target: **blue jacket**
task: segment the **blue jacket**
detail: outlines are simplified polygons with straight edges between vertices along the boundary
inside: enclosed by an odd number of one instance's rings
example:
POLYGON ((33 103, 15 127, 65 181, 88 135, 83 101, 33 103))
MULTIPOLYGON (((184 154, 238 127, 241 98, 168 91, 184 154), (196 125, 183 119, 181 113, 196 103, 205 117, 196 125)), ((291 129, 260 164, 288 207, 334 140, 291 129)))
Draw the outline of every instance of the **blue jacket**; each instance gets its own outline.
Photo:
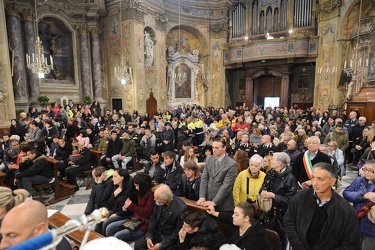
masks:
MULTIPOLYGON (((364 205, 367 200, 363 199, 362 196, 363 195, 368 192, 375 192, 375 181, 374 179, 371 185, 369 185, 365 177, 358 177, 344 190, 343 195, 343 197, 348 201, 353 203, 353 206, 356 212, 364 205)), ((361 234, 370 237, 375 237, 375 224, 368 220, 367 216, 361 219, 360 220, 360 228, 361 234)))

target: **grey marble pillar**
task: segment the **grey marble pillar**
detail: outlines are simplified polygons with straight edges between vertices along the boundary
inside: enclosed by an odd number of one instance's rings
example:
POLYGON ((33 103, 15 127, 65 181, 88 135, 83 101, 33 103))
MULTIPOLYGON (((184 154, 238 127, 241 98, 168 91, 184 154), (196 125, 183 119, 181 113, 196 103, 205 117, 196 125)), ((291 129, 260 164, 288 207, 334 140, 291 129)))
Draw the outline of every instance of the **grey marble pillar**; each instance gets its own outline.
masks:
MULTIPOLYGON (((35 35, 33 18, 33 14, 30 9, 28 9, 23 11, 24 22, 25 38, 25 44, 26 54, 32 55, 34 52, 36 55, 35 40, 36 40, 35 35)), ((28 79, 29 94, 30 93, 29 101, 36 101, 37 99, 40 95, 40 91, 38 74, 34 73, 30 70, 26 68, 28 79)))
POLYGON ((25 65, 25 55, 23 49, 20 24, 19 17, 17 9, 14 5, 6 5, 6 13, 7 15, 6 20, 8 33, 8 37, 10 42, 10 46, 13 51, 13 60, 11 56, 11 59, 13 67, 13 74, 12 81, 13 85, 14 95, 16 101, 21 100, 27 100, 26 74, 25 65))
POLYGON ((87 96, 91 96, 92 91, 91 90, 91 76, 90 67, 89 54, 88 39, 87 30, 85 25, 83 25, 79 27, 80 38, 81 60, 81 73, 82 87, 82 91, 83 97, 87 96))
POLYGON ((98 27, 94 27, 89 29, 92 37, 92 51, 93 71, 93 76, 94 94, 95 100, 102 100, 102 69, 101 64, 100 49, 99 32, 98 27))

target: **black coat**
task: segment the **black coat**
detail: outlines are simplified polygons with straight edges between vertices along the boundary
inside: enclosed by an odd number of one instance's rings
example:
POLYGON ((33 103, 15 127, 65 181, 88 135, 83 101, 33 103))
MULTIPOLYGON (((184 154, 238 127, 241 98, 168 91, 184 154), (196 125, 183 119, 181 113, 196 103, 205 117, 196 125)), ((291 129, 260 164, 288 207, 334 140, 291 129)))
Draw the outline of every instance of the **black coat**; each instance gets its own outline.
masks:
POLYGON ((113 193, 114 187, 113 183, 112 176, 108 178, 103 182, 99 184, 98 183, 93 186, 91 193, 89 197, 88 203, 87 205, 84 213, 87 215, 92 213, 95 209, 98 209, 107 205, 109 199, 113 193))
POLYGON ((178 233, 182 226, 182 222, 181 215, 187 210, 187 206, 182 200, 175 196, 167 208, 163 217, 161 217, 164 207, 163 206, 154 205, 153 213, 150 219, 148 226, 148 231, 145 236, 146 238, 149 237, 154 240, 152 241, 160 242, 164 250, 165 249, 169 249, 174 246, 178 245, 178 233))
POLYGON ((119 216, 125 217, 130 215, 131 213, 128 211, 123 211, 122 208, 125 202, 129 198, 130 193, 134 193, 133 188, 134 187, 133 182, 133 177, 129 176, 129 180, 126 185, 126 186, 122 188, 122 192, 121 192, 116 196, 114 196, 114 192, 118 187, 119 186, 114 186, 109 199, 108 202, 107 208, 114 213, 116 213, 118 217, 119 216))
POLYGON ((322 229, 319 239, 313 248, 310 248, 307 239, 307 234, 317 206, 317 199, 314 195, 314 189, 308 189, 298 192, 291 202, 287 211, 284 217, 284 230, 294 250, 327 249, 340 249, 361 250, 361 239, 359 227, 359 221, 354 211, 353 207, 338 194, 334 191, 331 198, 324 206, 328 216, 325 224, 322 229))
POLYGON ((21 172, 16 173, 15 177, 18 179, 22 179, 24 177, 28 177, 36 175, 41 175, 48 178, 52 178, 54 175, 53 170, 50 166, 48 162, 46 161, 45 156, 38 152, 35 159, 32 161, 32 165, 23 170, 21 166, 20 167, 21 172))
POLYGON ((119 154, 120 150, 121 150, 122 144, 121 140, 118 138, 117 137, 115 141, 113 141, 113 139, 111 139, 108 141, 108 145, 106 153, 106 157, 110 158, 115 155, 119 154))
POLYGON ((181 181, 183 172, 184 172, 182 167, 175 161, 169 166, 165 166, 165 168, 163 174, 163 178, 162 183, 168 185, 172 191, 173 192, 176 190, 181 181))
MULTIPOLYGON (((292 170, 293 174, 296 178, 298 182, 302 184, 304 182, 308 180, 309 180, 309 178, 304 167, 303 163, 303 159, 304 153, 301 153, 296 159, 295 163, 292 170)), ((311 161, 313 165, 319 162, 323 162, 331 164, 331 161, 329 156, 319 151, 318 152, 314 159, 311 161)))
POLYGON ((225 244, 226 242, 225 236, 223 234, 219 229, 216 221, 207 215, 203 215, 205 216, 203 220, 202 224, 197 232, 193 234, 186 234, 184 242, 179 244, 179 249, 182 250, 189 249, 193 246, 196 246, 197 242, 200 246, 206 246, 210 249, 219 249, 221 245, 225 244))

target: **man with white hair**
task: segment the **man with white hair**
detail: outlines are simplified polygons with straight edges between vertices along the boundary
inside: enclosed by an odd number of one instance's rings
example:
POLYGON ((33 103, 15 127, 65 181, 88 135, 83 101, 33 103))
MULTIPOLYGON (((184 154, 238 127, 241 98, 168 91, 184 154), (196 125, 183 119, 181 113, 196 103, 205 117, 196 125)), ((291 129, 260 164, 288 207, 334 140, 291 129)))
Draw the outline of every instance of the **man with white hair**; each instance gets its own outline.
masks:
POLYGON ((178 233, 182 226, 182 220, 181 215, 188 209, 184 202, 173 194, 169 186, 162 184, 154 191, 154 196, 155 204, 153 212, 148 224, 148 231, 145 236, 135 242, 135 249, 140 250, 149 249, 147 250, 170 249, 174 249, 173 247, 177 245, 179 238, 178 233))
POLYGON ((319 151, 320 140, 317 136, 313 136, 308 139, 308 150, 298 156, 292 169, 292 172, 296 178, 299 183, 300 187, 305 189, 311 187, 312 183, 311 181, 312 175, 312 166, 319 162, 325 162, 331 164, 331 160, 330 160, 329 156, 319 151))

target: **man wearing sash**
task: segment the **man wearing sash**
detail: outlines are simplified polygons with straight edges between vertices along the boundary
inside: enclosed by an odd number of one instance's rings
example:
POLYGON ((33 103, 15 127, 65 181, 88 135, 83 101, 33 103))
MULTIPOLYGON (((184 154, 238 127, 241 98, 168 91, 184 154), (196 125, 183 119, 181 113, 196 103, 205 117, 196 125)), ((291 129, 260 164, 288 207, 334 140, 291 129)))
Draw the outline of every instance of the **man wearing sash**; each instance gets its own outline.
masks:
POLYGON ((305 153, 301 154, 297 157, 294 165, 292 168, 292 172, 296 178, 300 187, 304 189, 311 187, 312 166, 319 162, 331 163, 329 156, 319 151, 320 141, 318 137, 314 136, 308 138, 308 149, 305 153))

